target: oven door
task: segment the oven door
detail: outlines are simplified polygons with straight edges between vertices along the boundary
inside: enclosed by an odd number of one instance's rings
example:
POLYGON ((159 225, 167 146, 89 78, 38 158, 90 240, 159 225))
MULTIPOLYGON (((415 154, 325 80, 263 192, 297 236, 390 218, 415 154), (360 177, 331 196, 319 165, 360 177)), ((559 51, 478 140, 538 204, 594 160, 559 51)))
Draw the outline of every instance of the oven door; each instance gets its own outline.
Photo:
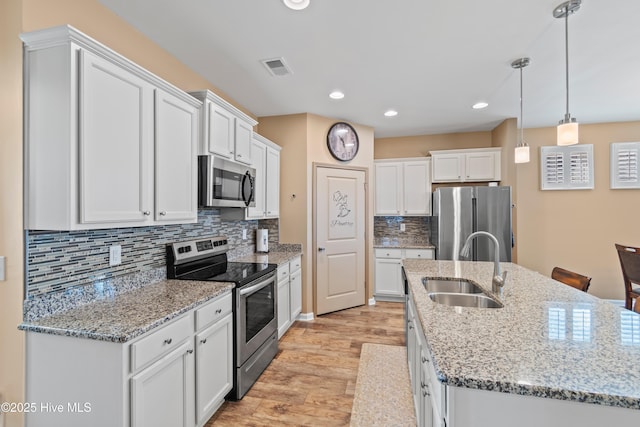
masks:
POLYGON ((237 289, 236 307, 237 325, 236 335, 237 343, 237 366, 240 367, 277 329, 277 295, 276 276, 273 272, 237 289))

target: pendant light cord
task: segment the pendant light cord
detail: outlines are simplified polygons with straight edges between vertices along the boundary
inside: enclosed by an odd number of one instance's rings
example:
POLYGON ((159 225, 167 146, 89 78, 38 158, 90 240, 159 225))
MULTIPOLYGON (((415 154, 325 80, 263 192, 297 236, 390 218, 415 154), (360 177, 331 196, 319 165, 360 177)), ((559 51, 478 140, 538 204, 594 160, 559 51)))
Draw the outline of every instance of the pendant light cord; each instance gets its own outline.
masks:
POLYGON ((520 144, 518 145, 524 145, 523 130, 523 67, 520 67, 520 121, 520 144))
POLYGON ((565 75, 566 79, 566 108, 565 121, 568 122, 570 121, 569 106, 569 50, 568 43, 569 45, 568 37, 569 35, 568 31, 568 27, 569 11, 567 5, 567 10, 565 14, 565 59, 566 71, 565 75))

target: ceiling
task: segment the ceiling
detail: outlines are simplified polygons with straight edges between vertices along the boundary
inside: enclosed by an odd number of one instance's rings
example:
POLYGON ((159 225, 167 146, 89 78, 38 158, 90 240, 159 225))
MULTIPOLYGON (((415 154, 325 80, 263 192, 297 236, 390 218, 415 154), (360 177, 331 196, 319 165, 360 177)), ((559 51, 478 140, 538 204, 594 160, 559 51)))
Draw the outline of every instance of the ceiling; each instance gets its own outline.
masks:
MULTIPOLYGON (((311 0, 311 5, 301 12, 288 9, 278 0, 99 0, 110 9, 258 117, 306 112, 373 127, 376 137, 388 137, 490 130, 506 118, 519 116, 519 71, 511 68, 511 61, 527 55, 532 63, 524 69, 524 128, 555 126, 565 113, 564 20, 553 18, 552 11, 562 0, 311 0), (273 78, 260 60, 283 57, 293 74, 273 78), (328 98, 329 92, 340 89, 346 96, 341 101, 328 98), (470 106, 479 100, 490 103, 487 109, 473 110, 470 106), (400 114, 388 119, 382 113, 393 108, 400 114)), ((581 9, 569 18, 570 113, 582 123, 640 120, 640 0, 583 0, 581 9)))

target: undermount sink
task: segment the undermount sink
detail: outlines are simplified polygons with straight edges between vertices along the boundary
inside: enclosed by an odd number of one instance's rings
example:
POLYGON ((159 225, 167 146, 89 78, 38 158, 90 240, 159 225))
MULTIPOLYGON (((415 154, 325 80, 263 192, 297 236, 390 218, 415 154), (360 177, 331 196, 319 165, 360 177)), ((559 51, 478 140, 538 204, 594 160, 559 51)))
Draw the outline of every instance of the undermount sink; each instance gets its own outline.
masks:
POLYGON ((437 292, 433 292, 428 294, 431 300, 437 303, 452 306, 482 308, 502 308, 503 304, 483 294, 455 293, 437 292))
POLYGON ((427 292, 459 293, 464 294, 480 294, 484 292, 479 286, 469 281, 461 279, 453 279, 449 280, 445 279, 432 279, 423 277, 422 282, 427 292))

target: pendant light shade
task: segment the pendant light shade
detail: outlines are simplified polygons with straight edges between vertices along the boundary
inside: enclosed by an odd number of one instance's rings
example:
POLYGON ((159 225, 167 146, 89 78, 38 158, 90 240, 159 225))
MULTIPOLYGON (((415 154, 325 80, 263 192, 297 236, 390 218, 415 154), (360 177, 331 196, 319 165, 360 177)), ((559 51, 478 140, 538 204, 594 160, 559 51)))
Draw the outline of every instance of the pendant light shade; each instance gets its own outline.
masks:
POLYGON ((569 112, 569 60, 568 37, 568 17, 579 10, 581 5, 581 0, 569 0, 556 7, 553 11, 554 18, 564 18, 565 22, 565 60, 566 70, 565 74, 566 92, 566 112, 563 119, 560 122, 557 128, 557 145, 562 146, 578 144, 579 140, 578 124, 576 118, 572 118, 569 112))
POLYGON ((523 135, 523 86, 522 69, 530 64, 530 58, 520 58, 511 63, 512 68, 519 69, 520 71, 520 122, 519 139, 515 151, 515 163, 528 163, 530 159, 529 147, 524 140, 523 135))

